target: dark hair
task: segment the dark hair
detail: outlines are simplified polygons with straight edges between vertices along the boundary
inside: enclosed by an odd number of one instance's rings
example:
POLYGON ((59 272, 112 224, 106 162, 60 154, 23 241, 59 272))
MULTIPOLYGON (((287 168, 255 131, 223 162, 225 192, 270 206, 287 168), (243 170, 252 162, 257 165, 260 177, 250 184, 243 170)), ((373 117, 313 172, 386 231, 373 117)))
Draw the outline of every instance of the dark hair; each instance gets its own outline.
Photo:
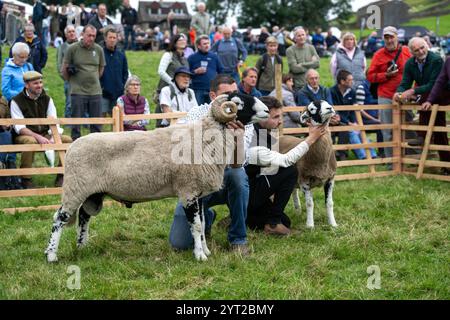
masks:
POLYGON ((115 27, 111 26, 109 26, 105 28, 104 33, 105 39, 108 35, 108 33, 113 33, 118 34, 118 32, 115 27))
POLYGON ((258 74, 258 70, 254 67, 248 67, 250 68, 246 68, 242 73, 242 79, 243 79, 248 76, 249 72, 252 71, 256 73, 257 74, 258 74))
POLYGON ((346 70, 340 70, 337 75, 336 80, 337 80, 337 84, 340 84, 341 82, 342 81, 346 81, 348 76, 352 73, 346 70))
POLYGON ((180 34, 177 34, 173 36, 168 46, 168 47, 167 51, 172 52, 176 51, 176 42, 181 38, 185 39, 187 41, 186 37, 184 35, 180 34))
POLYGON ((195 42, 197 46, 199 45, 202 40, 206 40, 210 41, 209 36, 205 35, 200 35, 196 40, 195 42))
POLYGON ((282 82, 284 85, 287 81, 292 79, 293 81, 293 75, 289 73, 287 74, 283 74, 282 78, 282 82))
POLYGON ((231 77, 232 76, 222 74, 218 74, 210 83, 210 91, 215 92, 217 92, 220 85, 224 84, 228 84, 230 85, 237 82, 231 77))
POLYGON ((264 96, 258 99, 263 103, 270 109, 279 109, 283 107, 283 106, 279 100, 274 97, 270 96, 264 96))

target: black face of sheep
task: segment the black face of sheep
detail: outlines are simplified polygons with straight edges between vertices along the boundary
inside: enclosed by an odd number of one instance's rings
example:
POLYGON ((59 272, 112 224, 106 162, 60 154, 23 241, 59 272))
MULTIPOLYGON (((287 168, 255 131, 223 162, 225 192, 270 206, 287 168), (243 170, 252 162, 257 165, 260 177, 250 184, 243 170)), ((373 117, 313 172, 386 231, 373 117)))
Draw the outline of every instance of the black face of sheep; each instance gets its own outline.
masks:
POLYGON ((316 100, 308 105, 305 110, 301 115, 301 123, 306 124, 309 120, 313 126, 320 125, 328 123, 332 116, 336 114, 334 108, 327 102, 323 100, 316 100))
POLYGON ((258 122, 262 120, 268 119, 269 115, 269 110, 267 106, 258 99, 249 95, 242 94, 242 93, 235 92, 228 95, 228 99, 236 104, 238 110, 236 119, 245 125, 249 123, 253 123, 258 122))

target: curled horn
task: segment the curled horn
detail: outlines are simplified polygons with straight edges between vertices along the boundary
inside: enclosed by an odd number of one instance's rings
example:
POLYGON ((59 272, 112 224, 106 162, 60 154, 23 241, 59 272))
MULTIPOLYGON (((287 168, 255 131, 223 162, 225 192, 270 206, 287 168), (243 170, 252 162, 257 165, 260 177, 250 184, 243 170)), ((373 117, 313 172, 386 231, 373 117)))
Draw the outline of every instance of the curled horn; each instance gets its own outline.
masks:
POLYGON ((237 105, 233 102, 228 100, 228 95, 219 95, 212 103, 212 113, 214 118, 220 123, 225 123, 231 121, 235 119, 237 114, 237 105))

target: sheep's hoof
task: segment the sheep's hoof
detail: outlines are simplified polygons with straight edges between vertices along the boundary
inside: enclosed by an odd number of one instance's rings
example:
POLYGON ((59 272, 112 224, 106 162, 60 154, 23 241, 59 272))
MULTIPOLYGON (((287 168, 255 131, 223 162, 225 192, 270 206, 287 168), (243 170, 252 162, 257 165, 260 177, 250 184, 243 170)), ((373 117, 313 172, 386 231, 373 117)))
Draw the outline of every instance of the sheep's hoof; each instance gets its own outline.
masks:
POLYGON ((338 224, 334 223, 329 224, 332 226, 330 227, 337 228, 338 226, 338 224))
POLYGON ((48 252, 46 253, 47 255, 47 259, 48 263, 50 263, 57 262, 58 260, 56 253, 52 252, 48 252))
POLYGON ((314 228, 314 224, 308 224, 307 222, 306 227, 309 229, 313 229, 314 228))
POLYGON ((207 248, 203 248, 203 251, 206 256, 210 256, 211 255, 211 251, 206 247, 207 248))
POLYGON ((206 261, 208 259, 204 252, 197 252, 199 253, 194 253, 195 255, 196 260, 199 261, 206 261))

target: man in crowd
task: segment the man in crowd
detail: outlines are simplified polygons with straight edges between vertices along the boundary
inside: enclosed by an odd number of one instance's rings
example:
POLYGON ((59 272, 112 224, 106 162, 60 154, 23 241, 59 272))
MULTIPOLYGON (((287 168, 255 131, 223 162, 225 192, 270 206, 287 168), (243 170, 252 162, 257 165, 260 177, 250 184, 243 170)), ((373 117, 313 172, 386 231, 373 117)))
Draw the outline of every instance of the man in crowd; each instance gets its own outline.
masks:
POLYGON ((57 50, 57 69, 61 77, 64 81, 65 106, 64 117, 67 118, 71 117, 71 110, 70 89, 70 82, 64 79, 61 66, 62 67, 65 55, 69 46, 74 43, 78 41, 76 34, 75 27, 72 25, 67 25, 64 31, 66 40, 57 50))
POLYGON ((36 29, 37 36, 38 36, 41 40, 43 36, 42 31, 43 33, 43 21, 45 17, 45 13, 46 9, 40 0, 33 0, 34 6, 33 4, 32 23, 36 29))
POLYGON ((121 24, 123 25, 125 38, 124 41, 124 49, 127 50, 129 49, 134 50, 135 48, 135 37, 134 26, 136 25, 138 18, 136 9, 132 8, 128 0, 123 0, 123 9, 121 13, 121 24), (128 47, 129 39, 131 35, 131 48, 128 47))
POLYGON ((198 104, 210 103, 210 99, 209 95, 210 89, 210 83, 217 75, 222 73, 223 68, 216 54, 209 52, 210 48, 210 38, 206 35, 202 35, 196 39, 196 44, 198 51, 188 57, 189 66, 192 73, 192 82, 190 87, 194 90, 196 99, 198 104))
POLYGON ((127 59, 124 53, 117 49, 118 35, 117 30, 112 27, 108 27, 105 32, 105 47, 103 48, 106 65, 103 74, 100 79, 102 90, 102 112, 104 116, 112 115, 112 109, 116 104, 118 98, 123 95, 125 83, 128 78, 128 66, 127 59))
POLYGON ((306 33, 304 29, 300 27, 295 32, 295 46, 291 46, 286 50, 286 54, 288 62, 289 68, 290 73, 294 76, 294 88, 297 90, 301 89, 305 84, 305 78, 307 70, 312 69, 318 69, 320 65, 320 59, 314 47, 307 43, 307 37, 306 33))
POLYGON ((262 96, 261 92, 256 89, 256 87, 258 76, 258 71, 255 67, 252 67, 245 69, 242 74, 242 81, 238 86, 238 88, 240 92, 257 98, 262 97, 262 96))
POLYGON ((210 16, 206 11, 206 6, 204 2, 200 2, 197 6, 197 11, 199 11, 192 16, 191 25, 195 30, 197 36, 204 35, 208 35, 212 26, 211 21, 210 22, 211 18, 210 16))
POLYGON ((240 40, 231 37, 232 30, 228 27, 223 27, 223 34, 224 38, 216 42, 212 47, 211 51, 217 54, 222 65, 224 69, 222 73, 229 75, 235 79, 236 83, 239 83, 239 74, 238 70, 243 64, 247 57, 247 51, 240 40))
MULTIPOLYGON (((83 116, 86 110, 90 117, 101 117, 101 103, 102 91, 100 83, 100 77, 102 76, 105 65, 104 51, 99 45, 95 43, 96 33, 96 28, 89 24, 83 28, 82 36, 82 40, 71 45, 68 49, 65 55, 62 67, 62 71, 64 79, 69 81, 71 92, 71 105, 73 118, 79 118, 83 116)), ((73 125, 71 134, 73 141, 80 137, 80 125, 73 125)), ((101 126, 99 125, 90 125, 90 132, 101 132, 101 126)))
MULTIPOLYGON (((24 33, 16 39, 14 43, 21 42, 27 44, 30 50, 29 58, 28 58, 27 62, 30 62, 33 66, 34 70, 38 72, 42 72, 42 70, 45 66, 47 61, 48 56, 47 51, 40 38, 35 35, 35 27, 31 24, 27 24, 24 28, 24 33)), ((12 58, 12 47, 11 45, 10 54, 10 58, 12 58)))
POLYGON ((105 27, 114 23, 106 16, 107 12, 107 8, 105 4, 101 3, 98 7, 98 11, 97 15, 90 19, 89 24, 95 27, 97 32, 96 33, 96 37, 95 42, 98 44, 103 45, 104 39, 104 35, 105 27))
POLYGON ((309 69, 306 73, 306 84, 302 89, 298 91, 297 96, 297 105, 302 106, 307 106, 312 102, 316 100, 323 100, 327 101, 331 105, 333 105, 331 94, 329 89, 321 85, 320 84, 320 76, 318 72, 314 69, 309 69))
MULTIPOLYGON (((385 43, 385 47, 378 50, 374 55, 367 74, 367 78, 369 82, 378 84, 377 95, 378 93, 378 104, 383 105, 388 105, 392 104, 392 99, 401 81, 405 63, 412 56, 407 47, 399 45, 398 36, 398 32, 395 27, 389 26, 383 29, 383 36, 385 43)), ((392 110, 386 109, 380 111, 380 118, 382 123, 392 123, 392 110)), ((384 142, 392 141, 392 130, 386 129, 382 131, 384 142)), ((392 157, 392 148, 385 148, 385 157, 392 157)), ((406 112, 407 120, 412 120, 412 115, 406 112)), ((392 164, 387 167, 392 167, 392 164)))
MULTIPOLYGON (((423 38, 415 37, 409 41, 409 48, 413 56, 405 64, 402 81, 394 96, 394 100, 401 102, 414 100, 418 100, 422 103, 426 101, 441 71, 443 63, 442 58, 437 54, 430 51, 426 42, 423 38)), ((437 132, 433 134, 436 144, 444 145, 448 145, 448 138, 446 132, 437 132)), ((419 125, 428 125, 432 111, 424 110, 419 111, 419 125)), ((423 145, 426 131, 419 131, 417 140, 408 142, 412 145, 423 145)), ((438 112, 435 121, 436 125, 446 125, 445 112, 438 112)), ((440 161, 450 161, 450 152, 446 151, 439 151, 440 161)))
MULTIPOLYGON (((45 118, 50 117, 57 118, 57 114, 55 106, 51 97, 46 94, 43 87, 42 75, 35 71, 24 72, 25 87, 22 92, 14 97, 11 102, 11 117, 14 119, 39 118, 45 118)), ((18 136, 14 139, 16 144, 45 144, 54 143, 50 133, 48 125, 15 125, 14 128, 18 136)), ((21 161, 21 168, 31 168, 34 156, 34 152, 22 152, 21 161)), ((22 176, 23 188, 33 188, 31 176, 22 176)), ((58 175, 55 181, 55 186, 61 187, 63 182, 63 175, 58 175)), ((73 139, 62 134, 61 139, 63 143, 70 143, 73 139)))

